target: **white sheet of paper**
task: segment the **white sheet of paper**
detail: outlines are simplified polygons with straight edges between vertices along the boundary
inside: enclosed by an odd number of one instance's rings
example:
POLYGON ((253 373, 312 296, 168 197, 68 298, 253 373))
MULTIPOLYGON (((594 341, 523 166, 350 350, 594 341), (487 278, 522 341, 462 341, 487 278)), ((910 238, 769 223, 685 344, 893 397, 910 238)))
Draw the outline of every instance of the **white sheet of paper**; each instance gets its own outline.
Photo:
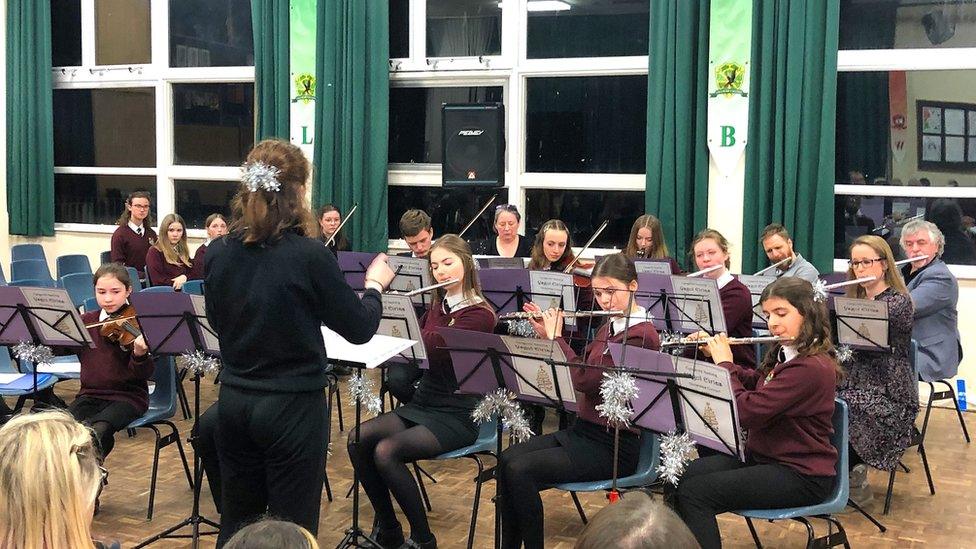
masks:
POLYGON ((703 327, 708 328, 711 320, 711 327, 715 333, 726 331, 725 319, 718 288, 715 280, 706 278, 690 278, 676 275, 672 275, 672 284, 675 297, 674 301, 678 308, 685 312, 680 317, 682 329, 688 331, 698 331, 703 327))
MULTIPOLYGON (((428 259, 422 258, 391 256, 388 260, 388 264, 393 271, 398 273, 391 283, 389 289, 398 291, 407 292, 431 285, 432 283, 428 259)), ((423 305, 430 303, 430 293, 426 294, 419 294, 412 297, 413 303, 423 305)))
POLYGON ((383 311, 381 320, 376 334, 397 338, 413 339, 417 342, 403 355, 408 358, 415 358, 419 360, 427 360, 427 354, 421 335, 421 330, 411 298, 403 295, 389 294, 382 294, 383 311))
POLYGON ((91 336, 83 327, 84 325, 66 290, 58 288, 43 288, 23 287, 21 289, 29 306, 34 307, 46 307, 59 310, 49 310, 33 309, 33 314, 43 319, 55 327, 49 326, 43 322, 38 321, 34 322, 39 328, 42 337, 67 344, 77 341, 91 342, 91 336), (68 312, 67 317, 62 311, 68 312))
POLYGON ((2 373, 0 376, 0 384, 9 384, 14 382, 26 376, 28 374, 16 373, 2 373))
POLYGON ((843 297, 835 297, 834 302, 835 311, 838 317, 836 324, 837 336, 840 344, 857 345, 872 347, 879 345, 884 348, 888 346, 888 333, 889 327, 887 302, 843 297), (842 322, 839 318, 843 318, 847 322, 842 322))
POLYGON ((660 261, 636 260, 635 265, 636 271, 638 274, 646 272, 661 275, 672 275, 670 263, 660 261))
POLYGON ((214 353, 219 353, 219 339, 213 334, 213 330, 206 315, 205 296, 192 294, 190 296, 193 306, 195 314, 198 315, 198 320, 201 325, 201 330, 207 351, 214 353))
MULTIPOLYGON (((681 404, 686 430, 692 435, 718 442, 723 442, 735 450, 736 445, 736 430, 741 431, 737 421, 737 413, 728 370, 714 364, 683 358, 677 358, 675 364, 676 373, 693 374, 692 378, 678 377, 676 381, 679 387, 684 389, 681 404)), ((740 440, 739 459, 744 459, 744 445, 740 440)))
POLYGON ((332 359, 364 364, 366 368, 375 368, 383 363, 414 345, 417 341, 376 334, 368 343, 357 345, 350 343, 341 336, 327 327, 321 327, 328 359, 332 359))
MULTIPOLYGON (((530 284, 532 296, 532 301, 544 311, 550 308, 561 308, 565 311, 576 311, 575 289, 572 274, 548 271, 530 271, 530 284)), ((575 318, 565 318, 564 323, 570 326, 576 326, 575 318)))
POLYGON ((510 353, 538 357, 534 359, 529 359, 518 357, 512 357, 512 364, 519 373, 534 384, 540 391, 534 389, 520 377, 517 379, 519 392, 526 395, 542 398, 548 397, 558 402, 557 395, 552 373, 554 368, 559 387, 559 392, 563 401, 575 403, 577 400, 570 373, 570 366, 560 365, 550 366, 542 361, 550 358, 557 362, 567 362, 561 347, 548 340, 534 339, 509 336, 501 336, 510 353))
POLYGON ((75 360, 63 361, 55 360, 53 363, 44 365, 38 365, 37 370, 40 373, 65 374, 76 374, 80 375, 81 364, 76 358, 75 360))

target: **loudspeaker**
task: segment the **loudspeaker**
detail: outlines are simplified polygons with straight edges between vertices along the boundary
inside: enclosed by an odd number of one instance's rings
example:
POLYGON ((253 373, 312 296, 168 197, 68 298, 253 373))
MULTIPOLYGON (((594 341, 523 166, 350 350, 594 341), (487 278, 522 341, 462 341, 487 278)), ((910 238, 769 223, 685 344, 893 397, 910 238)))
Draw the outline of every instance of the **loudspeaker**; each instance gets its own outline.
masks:
POLYGON ((446 187, 461 187, 480 186, 499 187, 504 186, 505 167, 504 160, 505 145, 504 128, 504 107, 502 103, 469 103, 467 104, 444 104, 442 108, 442 141, 443 147, 442 184, 446 187))

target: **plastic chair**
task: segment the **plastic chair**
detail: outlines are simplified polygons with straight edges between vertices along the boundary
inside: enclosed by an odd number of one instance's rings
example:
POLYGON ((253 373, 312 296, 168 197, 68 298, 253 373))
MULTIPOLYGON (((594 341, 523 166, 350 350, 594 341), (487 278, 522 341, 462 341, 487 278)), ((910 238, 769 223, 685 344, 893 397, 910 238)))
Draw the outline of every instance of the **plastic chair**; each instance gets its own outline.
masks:
POLYGON ((97 303, 97 300, 93 297, 84 300, 83 307, 85 312, 88 312, 96 310, 100 308, 97 303))
POLYGON ((73 273, 61 277, 59 281, 59 286, 67 291, 72 301, 76 308, 83 306, 86 300, 95 298, 92 280, 92 275, 87 273, 73 273))
POLYGON ((155 293, 161 293, 174 292, 173 286, 152 286, 141 289, 140 292, 155 293))
MULTIPOLYGON (((913 424, 910 439, 909 447, 917 446, 922 462, 931 495, 935 495, 935 490, 932 477, 924 447, 924 437, 917 427, 913 424)), ((896 467, 890 472, 883 513, 885 515, 889 514, 891 503, 895 478, 898 467, 896 467)), ((919 379, 917 366, 918 346, 916 339, 912 339, 910 344, 909 357, 913 373, 913 379, 919 379)), ((899 461, 899 465, 906 473, 910 472, 909 468, 899 461)))
POLYGON ((929 381, 924 380, 920 378, 920 381, 927 384, 929 388, 929 397, 926 406, 922 429, 921 430, 921 438, 924 440, 927 429, 929 418, 934 402, 946 400, 951 400, 954 405, 964 436, 966 443, 970 443, 971 441, 965 421, 960 409, 958 400, 954 389, 951 382, 945 379, 929 381), (936 391, 935 384, 940 384, 945 386, 947 390, 941 391, 936 391))
POLYGON ((11 262, 11 281, 18 281, 31 279, 48 280, 53 281, 46 261, 39 259, 26 259, 11 262))
POLYGON ((26 287, 56 288, 57 284, 54 280, 34 279, 26 279, 13 281, 8 283, 9 286, 26 287))
POLYGON ((102 265, 113 262, 111 260, 111 251, 104 251, 100 253, 100 264, 102 265))
POLYGON ((39 244, 19 244, 11 247, 11 261, 30 260, 41 260, 46 262, 46 257, 43 247, 39 244))
POLYGON ((143 288, 142 282, 138 275, 138 271, 133 267, 125 267, 129 275, 132 286, 132 291, 141 291, 143 288))
MULTIPOLYGON (((633 474, 625 477, 618 478, 616 484, 617 488, 637 488, 652 484, 657 478, 657 469, 659 458, 659 441, 658 436, 650 431, 642 430, 641 440, 637 466, 633 474)), ((583 523, 587 525, 588 521, 577 495, 578 492, 606 491, 611 489, 613 485, 612 479, 595 481, 562 483, 550 487, 557 489, 570 492, 574 503, 583 523)))
POLYGON ((832 420, 834 431, 830 443, 837 449, 838 457, 835 467, 836 475, 834 488, 823 503, 809 506, 781 509, 747 510, 734 511, 739 515, 744 517, 757 547, 761 548, 762 546, 751 519, 767 520, 771 522, 775 520, 795 520, 805 525, 808 536, 807 547, 821 547, 825 548, 841 545, 849 547, 846 532, 838 519, 832 515, 845 511, 849 501, 848 405, 843 400, 835 399, 835 408, 832 420), (838 528, 837 533, 814 539, 814 529, 807 518, 819 518, 838 528))
POLYGON ((59 280, 65 275, 78 273, 84 273, 91 276, 93 272, 87 255, 74 254, 56 257, 56 268, 57 276, 59 280))
MULTIPOLYGON (((17 401, 13 409, 15 413, 20 411, 23 407, 27 399, 31 399, 35 397, 37 393, 53 386, 57 381, 56 377, 50 374, 45 374, 41 373, 36 376, 36 387, 32 375, 30 380, 31 384, 29 388, 19 388, 4 386, 0 386, 0 397, 7 396, 17 397, 17 401)), ((17 367, 10 354, 9 348, 5 346, 0 346, 0 373, 32 373, 30 372, 21 372, 17 367)))
POLYGON ((183 284, 182 289, 183 293, 198 295, 204 295, 204 280, 188 280, 183 284))
POLYGON ((165 357, 157 360, 152 379, 155 383, 155 388, 149 397, 149 407, 143 416, 129 424, 128 429, 133 430, 141 428, 151 429, 155 435, 154 453, 147 513, 147 519, 151 520, 153 515, 154 501, 158 472, 160 449, 175 443, 178 449, 187 480, 192 491, 193 483, 185 453, 181 443, 179 430, 170 419, 175 415, 177 407, 177 399, 175 363, 173 357, 165 357), (160 432, 159 426, 167 426, 171 432, 164 436, 160 432))

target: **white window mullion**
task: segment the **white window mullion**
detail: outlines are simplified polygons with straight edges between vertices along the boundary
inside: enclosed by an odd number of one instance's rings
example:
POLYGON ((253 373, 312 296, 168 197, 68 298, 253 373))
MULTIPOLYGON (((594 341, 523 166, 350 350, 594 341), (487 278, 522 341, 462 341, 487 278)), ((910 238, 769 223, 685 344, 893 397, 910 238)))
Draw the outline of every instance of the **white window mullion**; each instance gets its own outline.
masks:
POLYGON ((175 199, 174 184, 171 178, 171 172, 173 161, 173 100, 172 87, 168 82, 159 81, 156 86, 156 104, 155 108, 156 124, 156 157, 158 170, 156 180, 156 207, 158 219, 162 219, 166 215, 175 211, 175 199))
MULTIPOLYGON (((504 93, 506 109, 506 184, 509 190, 509 202, 517 206, 522 215, 524 221, 525 206, 521 183, 522 163, 524 155, 524 126, 522 122, 524 118, 523 100, 524 90, 517 70, 513 70, 510 75, 504 93)), ((523 222, 520 227, 523 234, 527 225, 523 222)))
POLYGON ((95 0, 81 0, 81 30, 82 52, 82 60, 81 64, 85 71, 78 72, 87 72, 87 69, 93 68, 96 63, 96 58, 95 53, 96 49, 95 24, 95 0))
POLYGON ((151 64, 156 74, 163 74, 165 70, 169 67, 169 0, 151 0, 150 7, 151 41, 151 64))

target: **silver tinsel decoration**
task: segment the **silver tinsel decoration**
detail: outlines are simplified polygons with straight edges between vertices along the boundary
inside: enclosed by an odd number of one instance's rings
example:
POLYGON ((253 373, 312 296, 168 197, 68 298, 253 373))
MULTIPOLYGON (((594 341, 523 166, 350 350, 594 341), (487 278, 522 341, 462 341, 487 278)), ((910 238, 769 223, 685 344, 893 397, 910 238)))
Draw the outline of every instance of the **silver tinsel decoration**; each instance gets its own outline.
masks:
POLYGON ((352 398, 359 402, 365 407, 366 411, 375 415, 379 415, 382 410, 382 401, 376 392, 373 380, 365 376, 361 373, 351 377, 348 382, 348 390, 352 398))
POLYGON ((530 338, 538 338, 538 335, 530 322, 525 319, 521 319, 517 320, 512 320, 507 322, 507 330, 509 335, 530 338))
POLYGON ((259 190, 263 190, 271 192, 278 192, 280 189, 280 183, 278 177, 280 171, 277 167, 258 161, 257 162, 247 163, 242 166, 242 174, 241 181, 250 192, 255 192, 259 190))
POLYGON ((813 292, 814 300, 822 303, 826 301, 828 296, 827 284, 824 280, 818 279, 813 285, 813 292))
POLYGON ((472 417, 475 422, 480 424, 490 420, 495 416, 499 417, 504 428, 510 432, 515 442, 523 442, 531 438, 534 434, 522 408, 515 400, 515 395, 501 388, 493 392, 485 395, 472 413, 472 417))
POLYGON ((681 355, 683 352, 683 347, 679 345, 668 346, 668 344, 681 341, 683 335, 679 333, 670 331, 661 331, 659 337, 662 347, 662 352, 671 354, 677 356, 681 355))
POLYGON ((35 345, 22 341, 12 348, 13 354, 17 359, 31 362, 36 365, 49 365, 54 357, 51 348, 44 345, 35 345))
POLYGON ((656 470, 661 478, 673 486, 677 485, 688 464, 696 453, 695 444, 687 433, 677 434, 674 430, 660 438, 660 464, 656 470))
POLYGON ((182 353, 181 358, 186 369, 195 374, 216 376, 220 371, 220 362, 217 358, 210 356, 199 350, 196 350, 191 353, 182 353))
POLYGON ((638 395, 639 391, 634 377, 626 373, 604 373, 600 388, 600 392, 603 402, 595 407, 601 417, 606 418, 610 427, 619 428, 628 428, 633 411, 631 405, 631 400, 638 395))
POLYGON ((850 346, 844 345, 838 346, 835 351, 836 355, 836 360, 841 364, 849 362, 853 357, 854 353, 850 346))

